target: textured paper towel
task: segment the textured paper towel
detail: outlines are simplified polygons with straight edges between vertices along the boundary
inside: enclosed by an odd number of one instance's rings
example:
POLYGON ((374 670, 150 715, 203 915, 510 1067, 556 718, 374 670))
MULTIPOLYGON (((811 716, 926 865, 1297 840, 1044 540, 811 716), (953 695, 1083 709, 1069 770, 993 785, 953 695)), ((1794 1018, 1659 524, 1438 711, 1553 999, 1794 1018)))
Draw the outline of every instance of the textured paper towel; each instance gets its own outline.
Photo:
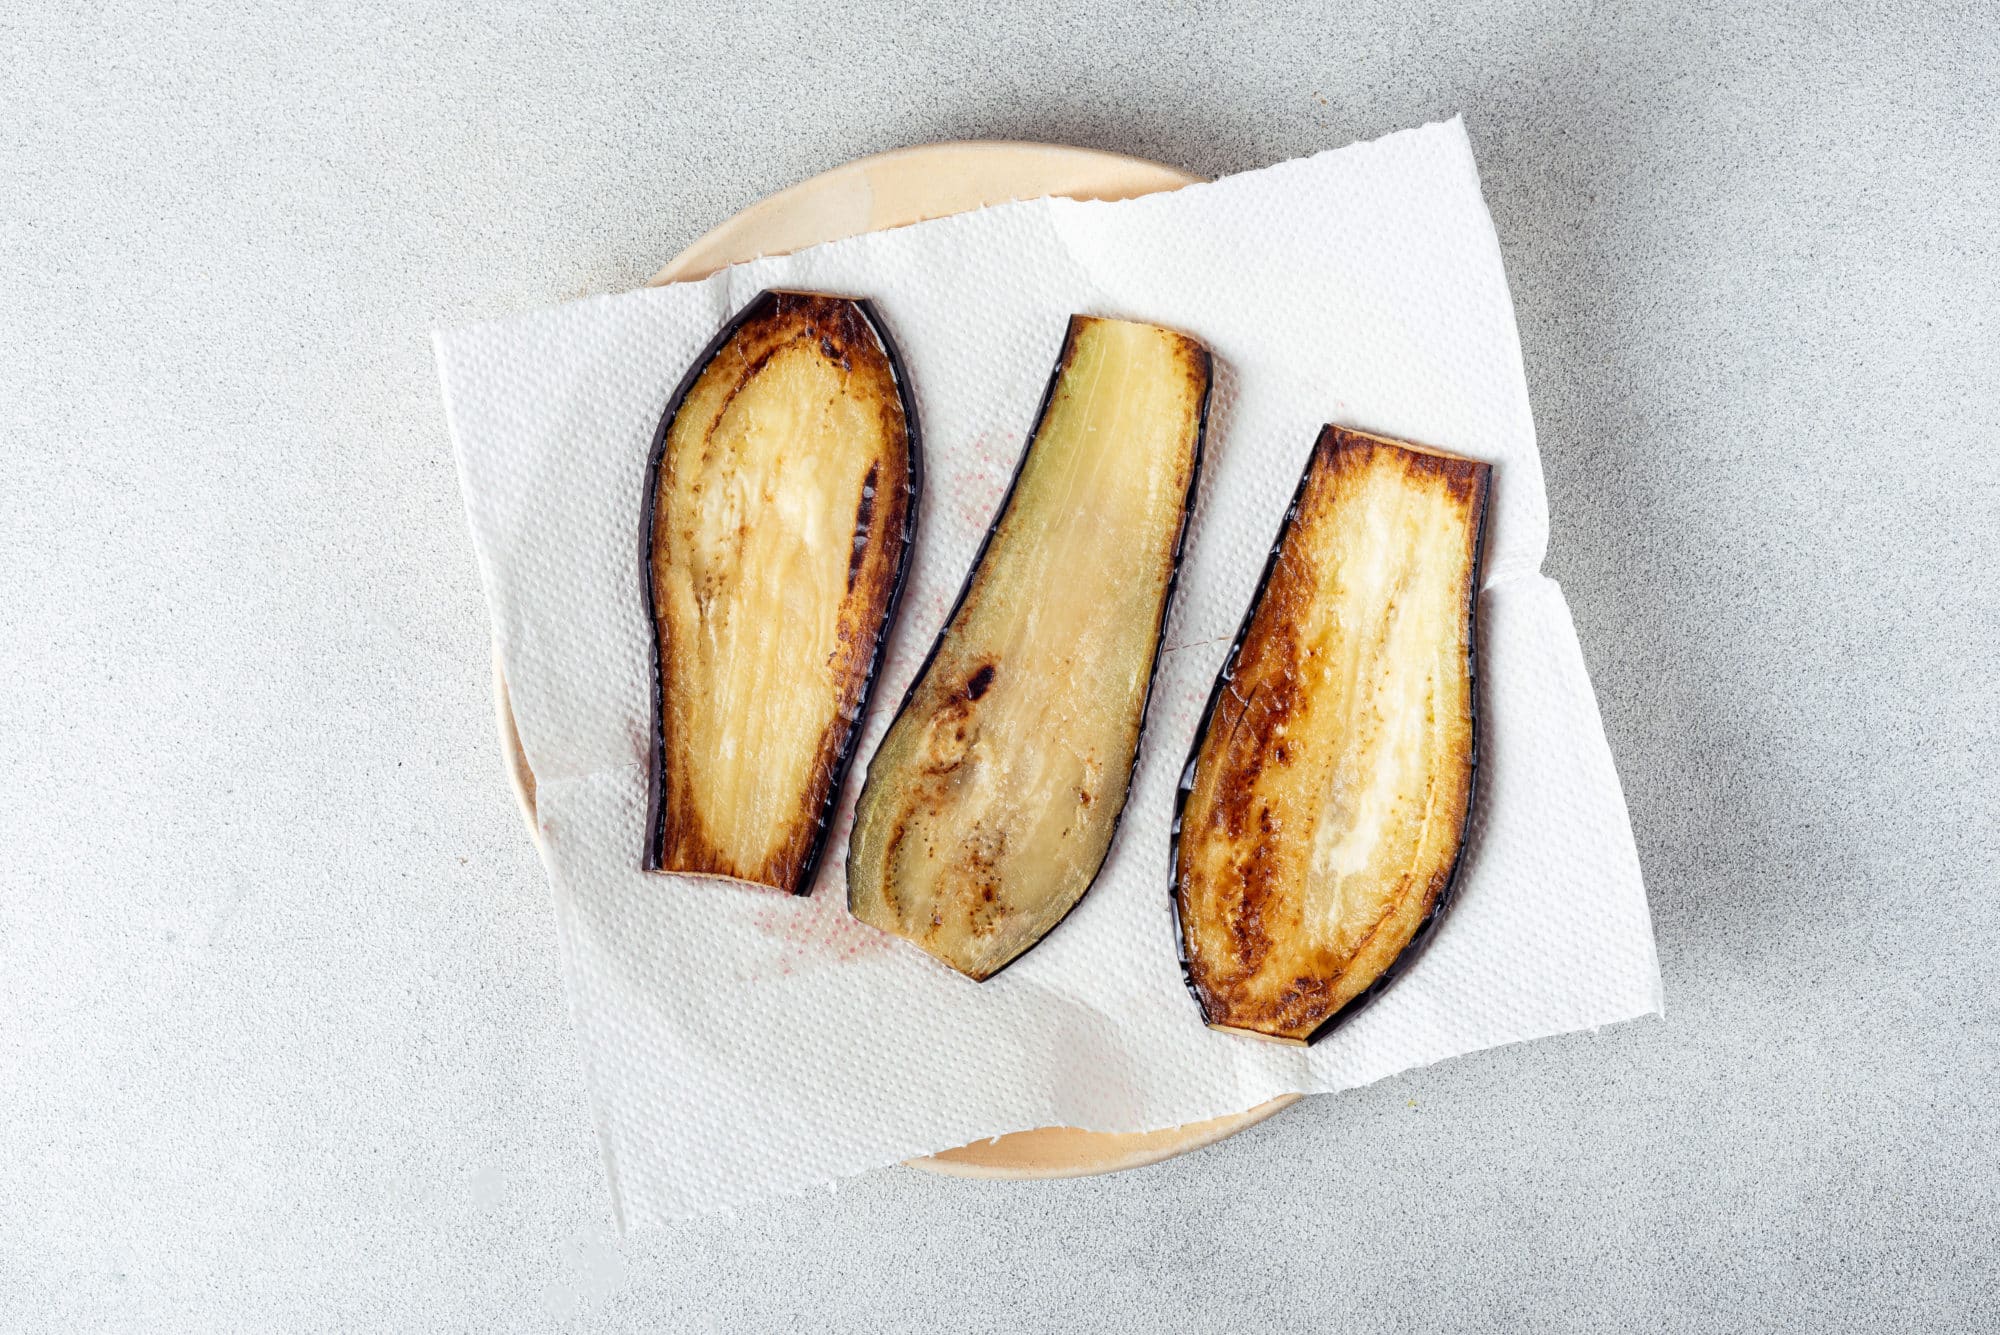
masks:
POLYGON ((1462 1052, 1657 1012, 1661 999, 1648 913, 1625 809, 1565 601, 1538 570, 1548 532, 1544 490, 1502 261, 1463 130, 1456 120, 1165 195, 1118 203, 1022 202, 737 266, 698 283, 606 297, 439 334, 436 346, 476 550, 537 799, 566 975, 594 1113, 621 1221, 632 1226, 751 1201, 1011 1130, 1056 1124, 1132 1132, 1234 1112, 1286 1091, 1335 1091, 1462 1052), (1329 420, 1414 439, 1495 463, 1481 618, 1481 784, 1455 906, 1423 960, 1365 1014, 1309 1052, 1247 1042, 1203 1029, 1176 967, 1166 887, 1171 796, 1203 705, 1320 424, 1329 420), (1072 311, 1143 319, 1185 329, 1213 349, 1217 371, 1205 472, 1130 804, 1105 872, 1071 918, 1008 971, 980 986, 847 916, 842 865, 853 800, 868 759, 947 610, 1000 498, 1072 311), (717 327, 759 290, 776 285, 873 297, 900 346, 916 393, 926 452, 924 509, 906 596, 814 896, 641 873, 650 643, 638 556, 646 452, 670 391, 717 327))

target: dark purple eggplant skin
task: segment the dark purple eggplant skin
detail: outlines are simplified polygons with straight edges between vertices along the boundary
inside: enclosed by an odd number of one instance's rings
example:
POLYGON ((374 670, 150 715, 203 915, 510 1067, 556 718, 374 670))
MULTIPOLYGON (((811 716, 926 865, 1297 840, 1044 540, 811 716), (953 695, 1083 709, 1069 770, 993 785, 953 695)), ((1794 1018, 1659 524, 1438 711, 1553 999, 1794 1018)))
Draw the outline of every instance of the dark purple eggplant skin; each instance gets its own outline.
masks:
MULTIPOLYGON (((1199 406, 1191 468, 1156 635, 1155 651, 1139 719, 1139 741, 1126 782, 1126 800, 1114 817, 1105 856, 1091 875, 1092 886, 1116 848, 1123 817, 1146 745, 1146 728, 1159 662, 1164 651, 1165 635, 1177 592, 1188 537, 1193 521, 1206 447, 1208 415, 1214 384, 1213 353, 1203 345, 1202 352, 1208 375, 1199 406)), ((891 727, 906 711, 944 643, 947 634, 971 590, 988 549, 1013 500, 1033 441, 1042 427, 1066 365, 1061 350, 1069 345, 1067 323, 1055 362, 1006 488, 933 644, 912 677, 891 721, 891 727)), ((1035 943, 979 981, 988 984, 1054 934, 1088 896, 1088 889, 1035 943)))
MULTIPOLYGON (((1315 1045, 1369 1007, 1412 966, 1425 951, 1453 900, 1464 864, 1480 790, 1479 625, 1477 614, 1491 489, 1483 494, 1476 522, 1474 552, 1468 598, 1468 623, 1473 628, 1468 647, 1468 674, 1472 728, 1470 778, 1472 796, 1461 827, 1459 849, 1446 884, 1400 954, 1381 976, 1306 1036, 1305 1045, 1315 1045)), ((1209 1018, 1191 972, 1191 960, 1181 920, 1179 852, 1186 804, 1194 786, 1196 765, 1216 708, 1232 681, 1241 649, 1297 517, 1321 449, 1315 443, 1282 519, 1258 581, 1198 722, 1177 787, 1169 837, 1168 914, 1172 927, 1176 957, 1185 986, 1204 1022, 1209 1018)))
MULTIPOLYGON (((878 342, 894 378, 904 417, 908 454, 905 513, 898 561, 853 721, 840 746, 810 849, 802 861, 795 897, 811 896, 819 867, 896 621, 916 542, 923 489, 923 447, 915 394, 899 349, 873 301, 863 298, 840 298, 852 301, 878 342)), ((791 292, 773 289, 761 292, 729 319, 691 364, 667 402, 649 450, 645 479, 639 579, 645 594, 647 623, 653 658, 646 836, 642 866, 647 871, 660 871, 665 830, 663 684, 657 637, 658 613, 652 574, 659 474, 671 425, 701 374, 747 322, 763 313, 791 292)))

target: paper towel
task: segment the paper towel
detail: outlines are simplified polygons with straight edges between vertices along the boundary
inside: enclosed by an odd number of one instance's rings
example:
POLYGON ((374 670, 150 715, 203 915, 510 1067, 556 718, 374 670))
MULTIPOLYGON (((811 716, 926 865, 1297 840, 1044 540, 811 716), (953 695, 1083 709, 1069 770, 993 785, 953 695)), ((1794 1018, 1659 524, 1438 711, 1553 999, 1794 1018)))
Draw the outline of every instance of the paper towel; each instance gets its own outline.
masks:
POLYGON ((1134 1132, 1235 1112, 1287 1091, 1336 1091, 1461 1052, 1655 1013, 1662 1004, 1649 918, 1626 812, 1565 601, 1538 571, 1547 536, 1546 503, 1509 294, 1467 139, 1456 120, 1167 194, 1114 204, 1053 200, 1016 203, 736 266, 700 282, 589 300, 438 334, 437 353, 476 551, 538 805, 573 1018, 619 1219, 628 1227, 728 1207, 1017 1129, 1051 1125, 1134 1132), (1481 769, 1457 901, 1424 958, 1371 1009, 1309 1052, 1250 1042, 1203 1029, 1176 966, 1166 878, 1172 794, 1201 710, 1320 425, 1328 420, 1411 439, 1495 463, 1480 628, 1481 769), (944 617, 1005 488, 1071 312, 1142 319, 1184 329, 1211 347, 1217 371, 1204 474, 1129 807, 1105 871, 1077 910, 1041 945, 982 986, 848 917, 842 866, 853 801, 868 759, 944 617), (647 450, 671 389, 721 322, 768 286, 872 297, 905 356, 924 433, 926 488, 910 581, 813 897, 639 871, 649 729, 649 632, 638 555, 647 450))

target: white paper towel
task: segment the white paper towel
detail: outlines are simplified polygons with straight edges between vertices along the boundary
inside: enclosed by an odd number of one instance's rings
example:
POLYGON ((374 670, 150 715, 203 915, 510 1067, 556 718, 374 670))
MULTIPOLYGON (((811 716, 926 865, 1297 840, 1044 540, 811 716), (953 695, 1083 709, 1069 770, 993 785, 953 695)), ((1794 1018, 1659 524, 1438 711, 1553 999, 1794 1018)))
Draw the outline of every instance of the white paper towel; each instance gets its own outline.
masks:
POLYGON ((1164 195, 1110 205, 1050 199, 1008 205, 733 267, 701 282, 606 297, 438 334, 436 347, 475 545, 538 806, 573 1014, 616 1207, 628 1227, 735 1205, 1013 1130, 1057 1124, 1116 1131, 1151 1129, 1238 1111, 1286 1091, 1337 1091, 1460 1052, 1656 1013, 1662 1004, 1648 913, 1624 805, 1565 601, 1538 571, 1548 531, 1543 483, 1502 261, 1461 124, 1453 121, 1164 195), (1481 781, 1455 905, 1423 959, 1371 1009, 1309 1052, 1249 1042, 1204 1030, 1180 980, 1168 907, 1168 833, 1173 791, 1201 710, 1320 425, 1328 420, 1412 439, 1495 463, 1481 609, 1481 781), (981 986, 847 916, 842 865, 853 800, 869 757, 943 619, 1005 487, 1072 311, 1180 327, 1212 348, 1217 374, 1200 495, 1128 810, 1105 871, 1078 909, 1047 941, 981 986), (649 725, 649 636, 639 561, 643 482, 650 440, 673 386, 722 321, 767 286, 871 296, 900 347, 915 390, 927 456, 919 539, 903 606, 813 897, 640 872, 649 725))

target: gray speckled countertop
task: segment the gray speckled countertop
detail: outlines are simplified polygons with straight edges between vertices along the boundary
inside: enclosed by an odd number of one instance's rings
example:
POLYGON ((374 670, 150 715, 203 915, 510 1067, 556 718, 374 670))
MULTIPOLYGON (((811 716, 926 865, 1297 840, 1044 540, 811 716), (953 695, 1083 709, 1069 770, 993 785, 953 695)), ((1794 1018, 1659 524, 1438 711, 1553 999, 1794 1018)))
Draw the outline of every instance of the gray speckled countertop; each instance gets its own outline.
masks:
POLYGON ((2000 579, 2000 14, 1991 5, 1341 4, 918 6, 475 5, 29 4, 0 15, 0 441, 0 843, 0 1330, 216 1331, 521 1329, 864 1330, 1992 1329, 2000 1319, 2000 579), (1514 284, 1554 517, 1549 571, 1567 590, 1624 780, 1658 925, 1668 1018, 1479 1055, 1300 1107, 1211 1151, 1114 1179, 978 1185, 887 1170, 827 1196, 615 1239, 574 1058, 541 873, 504 787, 491 728, 486 627, 429 352, 430 327, 629 286, 736 207, 854 155, 937 138, 1012 136, 1120 149, 1216 175, 1464 112, 1514 284))

